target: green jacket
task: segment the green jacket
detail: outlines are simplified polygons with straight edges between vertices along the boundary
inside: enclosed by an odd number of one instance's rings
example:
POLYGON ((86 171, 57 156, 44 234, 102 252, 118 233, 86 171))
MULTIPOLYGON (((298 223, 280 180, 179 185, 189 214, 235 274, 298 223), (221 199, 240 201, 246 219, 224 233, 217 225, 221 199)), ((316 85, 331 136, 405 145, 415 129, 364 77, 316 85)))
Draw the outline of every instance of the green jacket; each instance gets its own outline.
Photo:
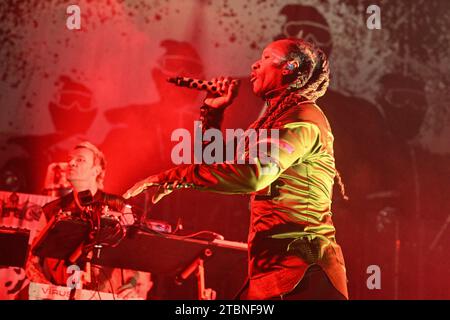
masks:
POLYGON ((179 181, 193 185, 200 190, 231 194, 251 194, 251 216, 248 240, 249 250, 249 284, 248 299, 268 299, 289 293, 300 282, 308 267, 314 264, 321 266, 337 290, 348 298, 345 265, 340 246, 336 243, 334 227, 332 221, 331 203, 333 184, 336 171, 333 150, 333 136, 327 119, 319 107, 312 102, 304 101, 291 108, 277 119, 271 129, 279 129, 279 139, 269 141, 275 148, 266 148, 274 163, 262 163, 258 157, 253 164, 237 164, 233 163, 181 165, 162 173, 160 179, 169 182, 179 181))

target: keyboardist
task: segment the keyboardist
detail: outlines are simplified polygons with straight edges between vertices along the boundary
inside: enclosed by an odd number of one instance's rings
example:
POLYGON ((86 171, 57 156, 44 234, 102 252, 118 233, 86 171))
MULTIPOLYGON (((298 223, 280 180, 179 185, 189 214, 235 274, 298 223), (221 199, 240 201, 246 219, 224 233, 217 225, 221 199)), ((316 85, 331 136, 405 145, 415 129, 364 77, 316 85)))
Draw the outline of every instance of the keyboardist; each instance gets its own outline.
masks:
MULTIPOLYGON (((79 144, 70 152, 67 173, 67 178, 72 186, 72 192, 47 204, 43 208, 47 221, 53 216, 61 212, 70 212, 74 213, 83 211, 78 194, 83 191, 89 190, 93 196, 94 202, 101 203, 111 211, 121 214, 125 218, 127 211, 122 197, 103 192, 103 183, 105 176, 105 167, 106 163, 103 153, 95 146, 89 142, 84 142, 79 144)), ((93 290, 112 293, 123 299, 146 299, 153 285, 150 273, 121 269, 87 265, 84 275, 81 280, 83 289, 93 290)), ((67 262, 51 258, 40 258, 30 254, 26 267, 27 276, 32 282, 44 284, 51 284, 59 286, 66 286, 71 273, 67 272, 67 262)), ((18 294, 18 299, 25 299, 27 288, 18 294)))

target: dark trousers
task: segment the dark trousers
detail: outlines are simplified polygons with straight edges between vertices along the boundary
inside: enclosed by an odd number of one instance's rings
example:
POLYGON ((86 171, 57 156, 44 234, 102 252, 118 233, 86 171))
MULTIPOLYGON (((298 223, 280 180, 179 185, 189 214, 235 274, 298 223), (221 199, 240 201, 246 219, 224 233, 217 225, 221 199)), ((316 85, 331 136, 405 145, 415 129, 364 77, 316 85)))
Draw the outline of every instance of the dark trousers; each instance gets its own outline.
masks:
MULTIPOLYGON (((347 300, 333 285, 326 274, 321 267, 314 265, 308 269, 300 283, 288 294, 271 298, 269 300, 347 300)), ((247 288, 244 288, 238 296, 238 299, 244 299, 247 295, 247 288)))
POLYGON ((308 269, 300 283, 296 286, 294 290, 280 298, 276 298, 273 300, 347 300, 333 285, 324 271, 318 266, 313 266, 308 269))

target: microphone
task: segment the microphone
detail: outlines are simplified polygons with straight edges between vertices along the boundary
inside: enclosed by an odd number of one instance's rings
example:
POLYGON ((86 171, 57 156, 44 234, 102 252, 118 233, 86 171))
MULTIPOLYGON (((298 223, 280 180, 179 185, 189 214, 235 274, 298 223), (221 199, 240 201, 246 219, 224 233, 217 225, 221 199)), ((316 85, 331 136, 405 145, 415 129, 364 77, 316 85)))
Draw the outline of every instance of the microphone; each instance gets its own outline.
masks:
MULTIPOLYGON (((197 79, 185 77, 172 77, 167 79, 167 81, 176 85, 182 87, 204 91, 206 91, 214 94, 219 92, 217 86, 211 81, 209 81, 197 79)), ((231 80, 231 84, 239 85, 240 81, 236 79, 231 80)))
MULTIPOLYGON (((175 188, 176 189, 182 189, 193 188, 197 187, 193 184, 191 183, 179 183, 175 188)), ((171 184, 167 184, 166 189, 169 190, 174 190, 174 183, 169 183, 171 184)), ((149 186, 153 186, 164 187, 165 183, 153 183, 149 186)))

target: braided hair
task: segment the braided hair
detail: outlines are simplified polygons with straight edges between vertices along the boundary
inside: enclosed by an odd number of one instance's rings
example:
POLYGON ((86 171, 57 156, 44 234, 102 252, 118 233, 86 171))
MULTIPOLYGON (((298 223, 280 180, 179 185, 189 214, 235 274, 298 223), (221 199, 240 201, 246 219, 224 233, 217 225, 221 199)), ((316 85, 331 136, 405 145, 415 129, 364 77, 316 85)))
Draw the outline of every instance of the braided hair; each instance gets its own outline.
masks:
MULTIPOLYGON (((250 126, 251 129, 267 129, 272 127, 276 120, 280 118, 286 111, 304 101, 314 102, 319 98, 324 95, 329 85, 329 77, 330 73, 328 60, 324 52, 313 44, 301 39, 283 39, 287 44, 287 53, 281 63, 288 61, 297 61, 299 66, 294 76, 295 77, 278 99, 277 103, 268 106, 263 115, 250 126)), ((349 200, 345 192, 345 187, 339 171, 335 169, 337 181, 342 195, 345 200, 349 200)))
POLYGON ((287 53, 281 63, 288 61, 297 61, 299 66, 294 75, 294 79, 282 94, 277 103, 268 107, 263 116, 253 123, 250 127, 255 129, 270 128, 273 124, 286 110, 302 101, 309 101, 313 102, 326 93, 329 83, 329 70, 328 61, 325 54, 318 48, 312 44, 302 39, 285 39, 279 41, 287 42, 287 53))

